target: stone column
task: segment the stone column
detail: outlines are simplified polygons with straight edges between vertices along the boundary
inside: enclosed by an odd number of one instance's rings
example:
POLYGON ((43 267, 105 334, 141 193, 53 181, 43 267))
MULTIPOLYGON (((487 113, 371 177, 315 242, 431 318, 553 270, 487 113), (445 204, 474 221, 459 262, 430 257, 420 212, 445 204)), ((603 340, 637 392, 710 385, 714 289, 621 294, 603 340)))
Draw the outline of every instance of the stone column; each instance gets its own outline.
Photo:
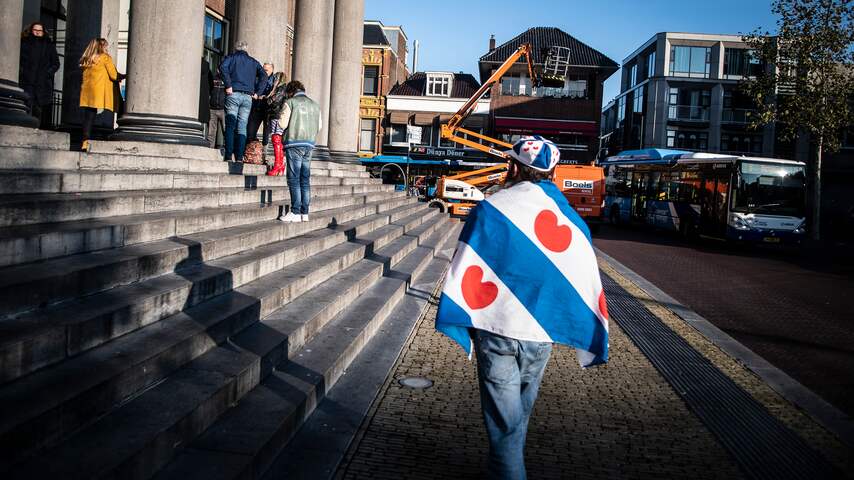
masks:
POLYGON ((712 87, 711 91, 709 119, 708 151, 713 152, 720 152, 720 146, 721 131, 723 102, 723 85, 719 83, 712 87))
MULTIPOLYGON (((82 71, 79 65, 79 60, 89 42, 94 38, 105 38, 109 44, 109 53, 115 63, 117 63, 119 22, 121 15, 120 0, 68 0, 66 34, 62 88, 63 96, 61 117, 63 126, 78 126, 82 124, 82 112, 79 103, 82 80, 82 71)), ((113 112, 105 111, 96 118, 95 127, 112 130, 115 120, 113 112)))
POLYGON ((0 0, 0 9, 3 13, 0 17, 0 43, 3 49, 3 53, 0 57, 0 123, 5 124, 32 127, 38 127, 38 120, 29 115, 29 110, 26 103, 27 95, 18 85, 19 71, 19 58, 23 13, 23 0, 0 0))
POLYGON ((361 65, 364 9, 364 0, 335 0, 335 17, 333 43, 328 143, 330 152, 337 157, 349 157, 354 160, 358 147, 359 123, 359 103, 362 84, 361 79, 361 65))
POLYGON ((262 63, 273 63, 276 71, 284 71, 285 54, 287 34, 286 30, 287 22, 288 2, 284 0, 240 0, 237 15, 237 27, 236 40, 248 42, 248 53, 262 63))
POLYGON ((131 4, 128 58, 126 113, 118 120, 119 129, 110 139, 209 146, 198 118, 198 110, 205 0, 133 0, 131 4))
POLYGON ((317 150, 314 158, 328 159, 328 136, 333 33, 335 0, 297 0, 295 19, 294 80, 301 81, 306 88, 306 94, 320 104, 323 126, 316 139, 317 150))

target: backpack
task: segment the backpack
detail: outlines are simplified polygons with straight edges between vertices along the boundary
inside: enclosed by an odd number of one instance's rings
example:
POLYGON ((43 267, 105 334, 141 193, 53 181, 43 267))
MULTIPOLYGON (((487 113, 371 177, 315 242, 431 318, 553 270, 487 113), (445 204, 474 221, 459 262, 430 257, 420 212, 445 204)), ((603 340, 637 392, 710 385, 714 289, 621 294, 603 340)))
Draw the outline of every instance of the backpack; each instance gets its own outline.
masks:
POLYGON ((243 163, 252 164, 263 164, 263 147, 261 142, 257 140, 253 140, 248 142, 245 149, 243 157, 243 163))
POLYGON ((224 83, 218 76, 214 80, 214 85, 211 91, 210 96, 210 100, 209 104, 211 109, 218 110, 224 110, 225 104, 225 90, 224 83))

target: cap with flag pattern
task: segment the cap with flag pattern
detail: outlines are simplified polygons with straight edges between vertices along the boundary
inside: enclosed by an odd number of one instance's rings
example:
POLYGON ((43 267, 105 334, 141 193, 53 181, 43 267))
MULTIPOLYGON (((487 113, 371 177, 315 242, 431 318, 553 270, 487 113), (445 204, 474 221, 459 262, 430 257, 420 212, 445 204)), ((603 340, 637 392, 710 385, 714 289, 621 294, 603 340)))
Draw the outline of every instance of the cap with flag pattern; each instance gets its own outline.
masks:
POLYGON ((514 144, 511 150, 505 152, 516 160, 525 165, 540 171, 549 171, 560 161, 560 152, 556 145, 552 142, 540 136, 529 136, 521 139, 514 144))

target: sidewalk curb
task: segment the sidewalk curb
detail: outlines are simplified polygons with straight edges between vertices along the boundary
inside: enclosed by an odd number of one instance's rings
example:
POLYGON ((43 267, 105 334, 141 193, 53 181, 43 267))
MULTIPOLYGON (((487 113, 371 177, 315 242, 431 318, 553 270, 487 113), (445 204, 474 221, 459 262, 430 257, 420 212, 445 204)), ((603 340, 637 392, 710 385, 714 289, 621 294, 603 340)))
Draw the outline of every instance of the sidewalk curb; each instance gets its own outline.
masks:
POLYGON ((743 345, 695 312, 677 301, 650 282, 599 249, 594 247, 597 255, 608 263, 619 273, 628 279, 654 299, 685 321, 712 343, 750 370, 785 399, 803 411, 823 427, 834 435, 849 448, 854 448, 854 421, 845 414, 791 377, 743 345))

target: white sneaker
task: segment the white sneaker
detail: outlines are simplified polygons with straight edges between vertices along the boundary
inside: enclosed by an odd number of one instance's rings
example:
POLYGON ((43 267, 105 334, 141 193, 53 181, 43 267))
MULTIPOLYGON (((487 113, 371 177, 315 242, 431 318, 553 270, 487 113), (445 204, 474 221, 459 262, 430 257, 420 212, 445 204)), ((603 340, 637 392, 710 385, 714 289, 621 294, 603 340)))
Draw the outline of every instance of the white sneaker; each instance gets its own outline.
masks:
POLYGON ((309 220, 309 215, 307 214, 301 214, 301 221, 304 222, 308 222, 309 220))
POLYGON ((287 214, 279 218, 280 221, 288 223, 299 222, 301 221, 301 217, 299 214, 295 214, 292 212, 288 212, 287 214))

